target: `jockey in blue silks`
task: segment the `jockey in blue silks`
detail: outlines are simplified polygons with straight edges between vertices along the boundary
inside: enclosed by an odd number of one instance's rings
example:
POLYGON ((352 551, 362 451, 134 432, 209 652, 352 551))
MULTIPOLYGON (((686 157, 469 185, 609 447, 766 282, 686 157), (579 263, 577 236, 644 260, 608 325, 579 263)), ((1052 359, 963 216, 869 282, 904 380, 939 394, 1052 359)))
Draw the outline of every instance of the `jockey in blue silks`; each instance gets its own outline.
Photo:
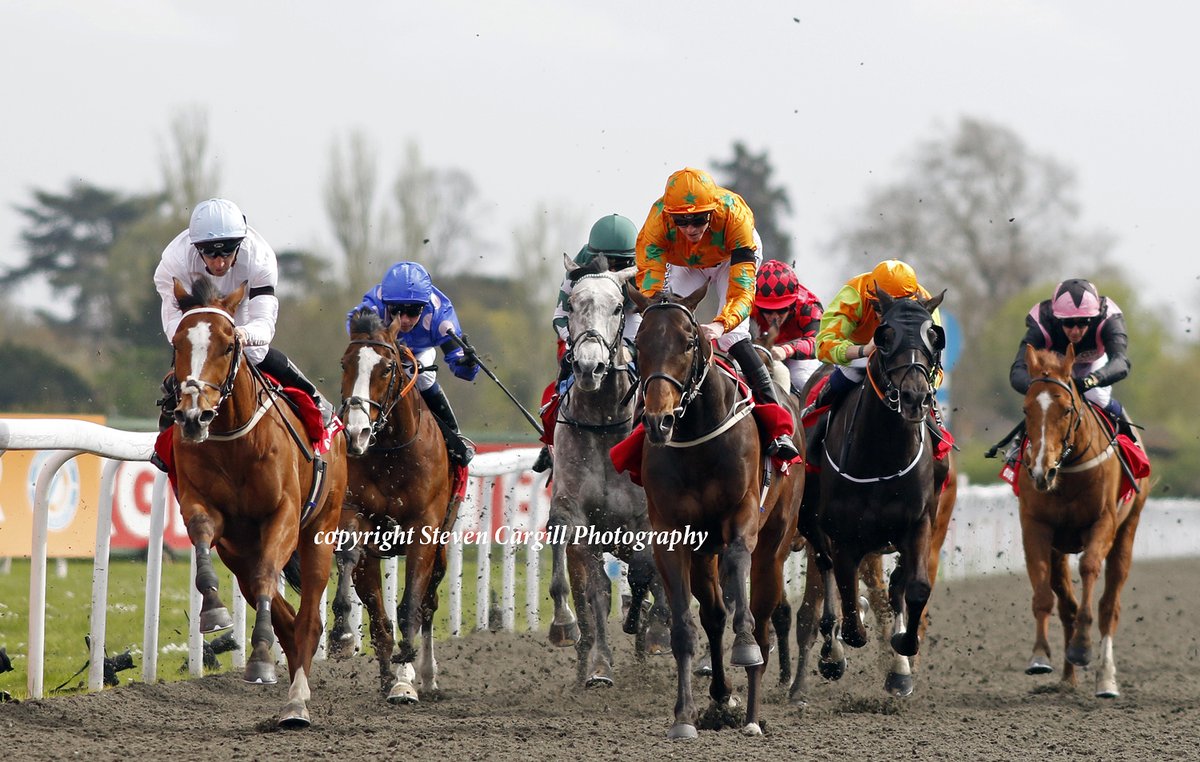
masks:
MULTIPOLYGON (((480 369, 476 361, 451 339, 451 332, 458 337, 462 332, 454 307, 448 297, 433 285, 428 273, 420 263, 405 261, 393 265, 385 274, 381 282, 364 294, 362 302, 348 313, 347 328, 349 332, 349 315, 365 307, 372 309, 387 327, 399 320, 397 342, 409 348, 416 358, 420 369, 431 366, 436 358, 435 347, 441 347, 447 364, 454 375, 466 381, 473 381, 480 369)), ((447 445, 458 462, 465 464, 474 456, 473 446, 459 431, 457 420, 444 392, 437 381, 435 368, 417 373, 416 385, 427 405, 451 436, 447 436, 447 445)))

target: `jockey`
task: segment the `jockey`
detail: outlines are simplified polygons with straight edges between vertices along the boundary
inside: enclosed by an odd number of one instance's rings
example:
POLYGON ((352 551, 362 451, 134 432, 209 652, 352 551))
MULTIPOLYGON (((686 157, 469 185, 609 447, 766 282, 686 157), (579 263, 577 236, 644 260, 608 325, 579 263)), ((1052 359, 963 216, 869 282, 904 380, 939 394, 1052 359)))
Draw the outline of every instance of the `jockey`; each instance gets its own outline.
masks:
POLYGON ((791 267, 779 260, 768 260, 757 272, 754 303, 751 309, 752 329, 757 329, 757 335, 765 335, 774 328, 778 333, 771 351, 775 360, 784 363, 789 370, 792 388, 798 393, 821 363, 816 358, 816 337, 824 309, 817 297, 801 284, 791 267))
POLYGON ((447 296, 433 285, 430 276, 423 266, 415 262, 404 261, 391 266, 380 282, 363 295, 362 302, 348 313, 347 326, 349 331, 349 316, 363 307, 370 307, 388 327, 394 321, 399 321, 397 343, 408 347, 413 353, 421 370, 417 373, 416 386, 431 411, 442 425, 449 451, 458 463, 465 465, 473 458, 474 449, 470 441, 461 435, 455 415, 436 377, 436 369, 426 369, 436 358, 435 348, 440 347, 453 374, 462 380, 471 381, 478 375, 479 367, 473 355, 469 355, 450 339, 450 333, 461 335, 462 331, 453 306, 447 296))
MULTIPOLYGON (((557 404, 562 386, 571 373, 570 363, 565 357, 568 339, 568 315, 569 301, 578 273, 566 273, 563 278, 551 323, 557 335, 557 357, 560 362, 558 378, 544 389, 542 402, 543 446, 533 467, 533 471, 542 472, 552 467, 552 460, 549 448, 553 443, 553 432, 557 416, 557 404)), ((607 261, 607 269, 614 272, 633 266, 637 228, 631 220, 619 214, 610 214, 597 220, 590 229, 588 242, 573 259, 577 265, 586 266, 602 253, 607 261)), ((623 340, 631 347, 642 318, 627 299, 623 340)))
MULTIPOLYGON (((315 385, 304 376, 282 351, 269 345, 275 334, 279 305, 275 292, 277 281, 277 263, 275 251, 255 229, 247 225, 246 218, 233 202, 222 198, 212 198, 199 203, 193 211, 188 228, 177 235, 164 249, 154 275, 155 286, 161 298, 161 318, 165 335, 171 342, 182 316, 174 295, 173 279, 177 279, 188 287, 201 276, 209 276, 221 293, 229 293, 244 282, 248 283, 248 296, 240 305, 233 316, 246 359, 286 387, 298 388, 309 394, 317 405, 326 424, 332 419, 333 407, 319 395, 315 385)), ((168 427, 176 402, 177 384, 172 375, 165 379, 160 428, 168 427)))
MULTIPOLYGON (((711 322, 700 324, 701 335, 736 360, 752 389, 755 402, 761 405, 778 404, 772 379, 749 337, 749 317, 754 295, 755 274, 762 257, 762 244, 754 228, 754 213, 738 194, 718 186, 707 172, 688 167, 677 171, 669 177, 662 197, 654 203, 637 239, 637 282, 644 296, 653 297, 665 288, 669 293, 686 296, 707 283, 715 285, 720 310, 711 322)), ((790 425, 783 423, 767 435, 771 437, 767 452, 785 461, 798 457, 790 425)))
POLYGON ((1076 358, 1072 372, 1077 385, 1085 397, 1104 409, 1121 433, 1136 441, 1131 424, 1120 403, 1112 394, 1111 385, 1125 378, 1129 373, 1131 364, 1127 355, 1128 337, 1122 311, 1114 301, 1099 294, 1093 284, 1083 279, 1068 279, 1057 286, 1051 299, 1045 300, 1034 306, 1025 318, 1027 328, 1010 371, 1010 385, 1022 395, 1028 390, 1031 380, 1025 357, 1025 346, 1030 345, 1037 349, 1050 349, 1059 354, 1065 354, 1068 345, 1074 345, 1076 358))
MULTIPOLYGON (((875 349, 873 337, 881 319, 874 307, 878 288, 894 298, 931 298, 930 293, 919 284, 915 271, 908 263, 890 258, 879 263, 870 271, 851 278, 837 293, 822 317, 817 339, 817 356, 821 361, 836 366, 813 402, 804 410, 803 417, 826 405, 833 407, 852 389, 858 386, 865 377, 869 356, 875 349)), ((809 449, 814 452, 823 441, 823 425, 817 425, 810 439, 809 449)), ((935 324, 941 325, 940 310, 935 309, 932 316, 935 324)), ((931 413, 936 416, 937 406, 933 405, 931 413)), ((828 422, 828 414, 822 419, 828 422)))

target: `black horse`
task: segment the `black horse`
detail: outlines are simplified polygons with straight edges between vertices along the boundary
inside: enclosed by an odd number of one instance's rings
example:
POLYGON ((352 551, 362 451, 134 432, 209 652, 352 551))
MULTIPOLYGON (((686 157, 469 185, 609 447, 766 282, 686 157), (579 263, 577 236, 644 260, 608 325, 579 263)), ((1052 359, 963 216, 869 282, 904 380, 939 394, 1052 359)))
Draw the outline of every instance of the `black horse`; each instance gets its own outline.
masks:
POLYGON ((862 647, 867 639, 858 605, 859 564, 868 554, 895 549, 900 555, 889 581, 889 599, 895 618, 890 642, 897 655, 916 656, 919 648, 919 624, 933 587, 928 565, 940 486, 944 481, 950 460, 934 460, 936 431, 929 422, 944 335, 931 316, 946 293, 924 300, 917 298, 894 299, 881 290, 876 305, 881 321, 874 337, 876 350, 869 359, 864 381, 847 395, 830 419, 818 479, 810 479, 800 519, 803 533, 815 543, 825 583, 824 609, 820 626, 824 641, 820 666, 824 675, 838 678, 844 658, 839 640, 853 647, 862 647), (840 599, 843 610, 839 629, 833 602, 840 599))

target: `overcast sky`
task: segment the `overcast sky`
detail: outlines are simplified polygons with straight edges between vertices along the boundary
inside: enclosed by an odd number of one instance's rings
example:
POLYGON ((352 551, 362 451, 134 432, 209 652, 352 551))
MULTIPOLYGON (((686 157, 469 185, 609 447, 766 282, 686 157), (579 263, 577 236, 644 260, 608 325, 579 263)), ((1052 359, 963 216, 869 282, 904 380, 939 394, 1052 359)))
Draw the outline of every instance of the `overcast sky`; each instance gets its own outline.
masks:
MULTIPOLYGON (((358 128, 378 146, 383 179, 394 178, 407 140, 417 141, 428 164, 468 171, 490 209, 479 221, 486 238, 508 249, 512 230, 544 207, 578 212, 580 246, 593 219, 615 211, 641 223, 671 170, 728 158, 735 139, 769 155, 794 204, 788 220, 801 277, 826 301, 849 275, 817 261, 815 252, 864 201, 870 189, 896 179, 916 143, 949 129, 965 114, 1012 128, 1034 151, 1054 158, 1077 172, 1085 225, 1104 228, 1118 239, 1115 252, 1147 290, 1147 302, 1174 298, 1183 314, 1200 305, 1197 221, 1200 217, 1200 100, 1195 96, 1197 5, 1190 3, 892 0, 888 2, 539 2, 528 0, 405 2, 184 2, 116 0, 6 0, 0 4, 4 106, 0 130, 0 267, 20 262, 18 204, 28 203, 32 187, 62 192, 74 178, 131 192, 160 188, 160 156, 172 115, 192 106, 206 109, 224 195, 236 201, 275 247, 333 248, 320 198, 331 142, 358 128)), ((1048 277, 1088 276, 1048 265, 1048 277)))

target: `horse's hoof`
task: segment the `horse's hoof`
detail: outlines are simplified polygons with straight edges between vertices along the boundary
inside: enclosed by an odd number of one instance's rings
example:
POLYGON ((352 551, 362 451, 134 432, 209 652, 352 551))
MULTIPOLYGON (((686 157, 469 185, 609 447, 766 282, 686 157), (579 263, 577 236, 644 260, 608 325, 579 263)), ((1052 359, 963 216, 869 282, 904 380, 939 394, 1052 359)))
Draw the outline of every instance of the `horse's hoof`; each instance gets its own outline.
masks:
POLYGON ((1054 668, 1050 663, 1048 659, 1040 655, 1034 655, 1031 659, 1025 671, 1026 675, 1035 675, 1050 674, 1054 672, 1054 668))
POLYGON ((746 724, 742 729, 742 734, 746 736, 762 736, 763 732, 758 723, 752 723, 754 722, 746 724))
POLYGON ((395 705, 406 705, 419 703, 419 698, 417 692, 413 686, 407 683, 396 683, 391 689, 387 697, 388 702, 395 705))
POLYGON ((914 689, 913 679, 911 675, 903 675, 895 673, 889 673, 885 681, 885 691, 891 695, 900 698, 907 698, 913 693, 914 689))
POLYGON ((1066 656, 1067 661, 1074 666, 1085 667, 1090 663, 1090 657, 1089 648, 1085 646, 1076 646, 1072 645, 1067 648, 1066 656))
POLYGON ((731 651, 731 662, 731 666, 749 667, 761 665, 764 663, 761 650, 757 644, 747 644, 745 645, 734 645, 731 651))
POLYGON ((790 695, 789 694, 788 701, 792 706, 799 708, 805 708, 808 704, 808 699, 805 694, 798 692, 790 695))
POLYGON ((246 664, 243 678, 244 682, 252 684, 272 685, 277 682, 275 667, 274 663, 268 662, 251 661, 246 664))
POLYGON ((575 645, 581 637, 581 633, 577 621, 573 621, 565 624, 551 623, 549 630, 549 639, 552 645, 559 647, 567 647, 575 645))
POLYGON ((1118 698, 1120 694, 1115 681, 1098 688, 1095 694, 1097 698, 1111 699, 1118 698))
POLYGON ((663 655, 671 653, 670 638, 669 630, 660 626, 651 625, 646 634, 645 643, 646 653, 652 655, 663 655))
POLYGON ((304 703, 299 701, 290 704, 286 707, 278 722, 279 728, 292 729, 301 729, 309 727, 311 723, 308 711, 304 703))
POLYGON ((201 611, 199 621, 199 631, 203 634, 208 634, 225 630, 233 627, 233 620, 230 613, 226 607, 220 607, 205 611, 201 611))
POLYGON ((695 726, 687 723, 677 723, 670 728, 667 737, 671 740, 685 740, 696 739, 698 736, 695 726))
POLYGON ((612 687, 614 683, 611 677, 599 674, 594 674, 585 681, 585 687, 589 688, 598 687, 604 687, 602 688, 612 687))
POLYGON ((711 677, 713 673, 711 661, 710 657, 706 656, 702 659, 701 659, 693 669, 693 675, 701 677, 711 677))
POLYGON ((918 636, 909 637, 908 633, 897 633, 891 637, 890 642, 894 651, 901 656, 912 657, 918 654, 920 641, 918 636))
POLYGON ((819 661, 818 666, 818 671, 824 679, 832 681, 840 680, 844 676, 847 664, 847 660, 843 659, 839 661, 819 661))
POLYGON ((867 639, 865 631, 861 628, 850 627, 844 628, 841 637, 842 642, 846 645, 855 648, 860 648, 866 645, 867 639))

